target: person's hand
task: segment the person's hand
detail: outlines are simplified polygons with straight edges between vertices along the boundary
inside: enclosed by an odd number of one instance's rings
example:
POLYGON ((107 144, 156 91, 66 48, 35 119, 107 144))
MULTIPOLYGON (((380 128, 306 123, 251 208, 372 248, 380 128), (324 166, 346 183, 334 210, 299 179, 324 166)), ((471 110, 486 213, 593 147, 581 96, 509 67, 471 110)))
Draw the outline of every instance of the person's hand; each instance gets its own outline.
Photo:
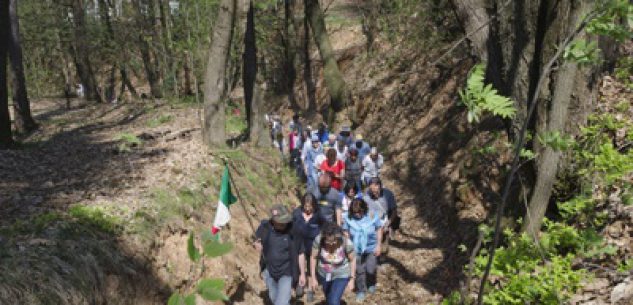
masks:
POLYGON ((303 286, 302 287, 306 285, 306 279, 305 274, 301 274, 299 278, 299 283, 298 281, 299 286, 303 286))
POLYGON ((378 244, 375 248, 374 252, 373 252, 376 257, 379 257, 381 254, 381 246, 379 245, 378 244))
POLYGON ((350 278, 350 281, 348 282, 347 289, 348 292, 353 292, 355 286, 354 281, 355 279, 354 278, 350 278))
POLYGON ((261 252, 263 249, 261 242, 259 240, 255 242, 254 241, 253 245, 255 249, 259 252, 261 252))
POLYGON ((318 286, 318 282, 315 276, 311 276, 310 279, 309 284, 310 288, 315 292, 318 286))

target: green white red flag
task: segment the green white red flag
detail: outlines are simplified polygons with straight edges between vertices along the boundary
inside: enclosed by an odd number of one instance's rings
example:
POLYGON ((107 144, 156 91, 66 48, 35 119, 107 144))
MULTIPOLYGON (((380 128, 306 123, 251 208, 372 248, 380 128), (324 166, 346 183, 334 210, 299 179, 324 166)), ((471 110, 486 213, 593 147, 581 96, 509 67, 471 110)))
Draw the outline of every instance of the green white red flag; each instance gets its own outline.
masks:
POLYGON ((215 235, 224 226, 230 221, 231 217, 229 206, 237 201, 237 198, 232 194, 231 189, 230 180, 231 182, 228 166, 225 166, 224 172, 222 178, 220 193, 215 217, 212 228, 212 233, 215 235))

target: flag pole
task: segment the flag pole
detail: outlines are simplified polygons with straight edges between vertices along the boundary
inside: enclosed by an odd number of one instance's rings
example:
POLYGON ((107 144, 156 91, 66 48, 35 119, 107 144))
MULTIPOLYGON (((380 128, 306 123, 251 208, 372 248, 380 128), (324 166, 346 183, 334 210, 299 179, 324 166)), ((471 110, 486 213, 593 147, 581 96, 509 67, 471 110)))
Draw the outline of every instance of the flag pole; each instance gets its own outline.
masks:
MULTIPOLYGON (((234 189, 235 189, 239 204, 241 206, 250 226, 253 233, 253 235, 256 231, 251 218, 248 213, 238 189, 237 185, 234 181, 229 171, 229 178, 230 182, 234 189)), ((229 162, 226 158, 222 158, 223 162, 224 162, 225 166, 233 168, 235 171, 235 168, 233 164, 229 162)))

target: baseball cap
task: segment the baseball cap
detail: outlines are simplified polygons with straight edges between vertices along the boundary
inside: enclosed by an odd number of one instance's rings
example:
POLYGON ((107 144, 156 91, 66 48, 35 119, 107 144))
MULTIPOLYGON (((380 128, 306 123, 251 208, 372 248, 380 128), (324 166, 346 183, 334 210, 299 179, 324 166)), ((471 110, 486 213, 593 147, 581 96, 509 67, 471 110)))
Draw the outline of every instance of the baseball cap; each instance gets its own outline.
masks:
POLYGON ((289 223, 292 221, 292 217, 287 207, 281 204, 277 204, 272 207, 270 211, 271 215, 271 219, 275 222, 284 224, 289 223))
POLYGON ((334 141, 337 140, 337 136, 334 134, 330 134, 328 137, 328 138, 330 141, 334 141))
POLYGON ((311 141, 314 142, 319 142, 319 138, 318 135, 314 134, 311 136, 311 141))
POLYGON ((362 134, 356 134, 355 139, 358 141, 362 141, 363 139, 363 138, 362 134))
POLYGON ((374 155, 378 153, 377 149, 376 147, 372 147, 370 153, 370 154, 374 155))
POLYGON ((342 126, 341 131, 342 132, 351 132, 351 128, 348 126, 342 126))

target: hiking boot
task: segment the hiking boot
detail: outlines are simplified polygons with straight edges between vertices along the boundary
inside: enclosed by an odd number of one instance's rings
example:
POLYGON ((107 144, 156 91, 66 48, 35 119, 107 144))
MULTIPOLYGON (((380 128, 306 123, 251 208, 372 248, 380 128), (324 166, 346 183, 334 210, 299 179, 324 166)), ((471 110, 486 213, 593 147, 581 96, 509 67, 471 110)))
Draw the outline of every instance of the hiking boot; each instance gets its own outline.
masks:
POLYGON ((307 291, 306 292, 306 302, 310 303, 314 302, 315 297, 314 296, 314 292, 310 290, 309 290, 307 291))
POLYGON ((370 294, 374 294, 376 291, 376 286, 370 286, 369 288, 368 286, 368 291, 370 294))
POLYGON ((356 294, 356 301, 359 302, 363 302, 365 299, 365 294, 364 292, 360 292, 356 294))

